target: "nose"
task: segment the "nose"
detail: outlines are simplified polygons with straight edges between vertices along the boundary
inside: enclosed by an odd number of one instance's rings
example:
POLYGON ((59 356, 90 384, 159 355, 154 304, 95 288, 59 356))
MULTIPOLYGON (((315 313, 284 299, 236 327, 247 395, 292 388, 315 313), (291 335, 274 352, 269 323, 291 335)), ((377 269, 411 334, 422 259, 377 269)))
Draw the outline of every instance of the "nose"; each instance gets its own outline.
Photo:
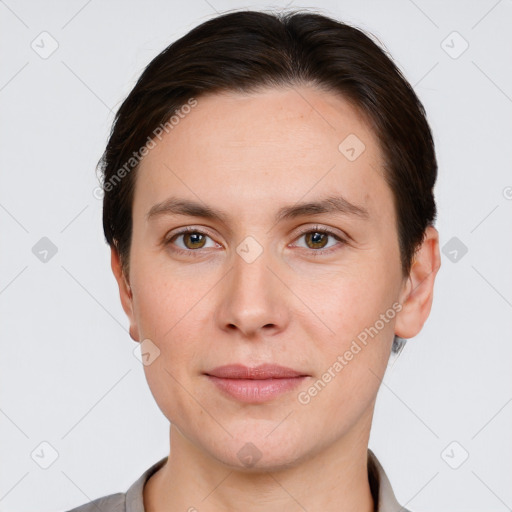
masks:
POLYGON ((289 298, 286 293, 286 288, 276 274, 275 266, 272 262, 270 256, 265 251, 254 261, 247 261, 238 254, 234 255, 233 268, 223 280, 216 317, 216 321, 221 329, 232 333, 236 331, 245 338, 254 340, 258 338, 276 335, 284 330, 288 324, 290 312, 287 306, 289 298))

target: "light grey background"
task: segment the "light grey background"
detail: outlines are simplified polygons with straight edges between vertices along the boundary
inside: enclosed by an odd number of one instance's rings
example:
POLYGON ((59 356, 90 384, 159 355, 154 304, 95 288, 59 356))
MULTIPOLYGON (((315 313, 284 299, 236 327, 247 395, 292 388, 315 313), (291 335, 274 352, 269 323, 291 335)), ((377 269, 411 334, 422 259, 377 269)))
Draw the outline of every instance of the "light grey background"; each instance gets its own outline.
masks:
MULTIPOLYGON (((168 424, 152 398, 139 360, 132 353, 139 345, 130 340, 101 228, 101 202, 92 195, 98 184, 94 170, 106 141, 114 113, 148 62, 174 40, 217 12, 244 7, 260 9, 287 5, 218 0, 162 1, 31 1, 0 0, 0 170, 0 218, 1 398, 0 511, 47 511, 64 510, 103 495, 125 490, 143 471, 168 452, 168 424), (31 250, 43 236, 51 240, 58 252, 43 263, 31 250), (59 456, 46 470, 39 465, 52 462, 52 448, 59 456), (54 43, 57 51, 47 57, 54 43)), ((512 509, 512 442, 512 269, 512 4, 511 0, 452 1, 401 0, 385 1, 321 1, 303 4, 295 0, 289 7, 310 7, 371 32, 386 46, 424 103, 435 138, 439 167, 436 195, 439 212, 437 226, 444 251, 431 315, 420 335, 409 341, 400 357, 388 370, 378 398, 370 444, 387 471, 399 501, 416 512, 499 512, 512 509)))

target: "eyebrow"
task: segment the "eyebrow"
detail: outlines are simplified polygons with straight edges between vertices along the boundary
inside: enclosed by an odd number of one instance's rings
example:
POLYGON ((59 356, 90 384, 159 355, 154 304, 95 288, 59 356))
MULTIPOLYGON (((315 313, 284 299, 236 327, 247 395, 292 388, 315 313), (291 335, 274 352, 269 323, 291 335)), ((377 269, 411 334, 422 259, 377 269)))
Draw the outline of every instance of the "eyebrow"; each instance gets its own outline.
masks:
MULTIPOLYGON (((320 200, 300 203, 280 208, 275 216, 275 223, 303 216, 320 214, 325 213, 335 213, 350 216, 354 216, 366 220, 370 217, 368 210, 361 205, 357 205, 350 202, 342 196, 331 196, 320 200)), ((227 224, 229 219, 229 215, 222 211, 201 203, 186 199, 182 199, 171 197, 151 207, 146 216, 147 220, 164 215, 180 215, 198 217, 214 220, 227 224)))

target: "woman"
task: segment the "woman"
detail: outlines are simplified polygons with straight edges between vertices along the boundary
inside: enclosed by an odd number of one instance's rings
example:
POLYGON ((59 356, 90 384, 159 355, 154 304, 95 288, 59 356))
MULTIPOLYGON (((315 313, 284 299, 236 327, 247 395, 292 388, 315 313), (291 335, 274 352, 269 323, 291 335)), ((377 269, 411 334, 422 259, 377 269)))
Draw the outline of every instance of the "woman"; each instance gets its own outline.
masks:
POLYGON ((123 307, 129 319, 131 337, 140 343, 145 373, 155 400, 170 423, 170 453, 144 472, 127 492, 109 495, 77 508, 73 511, 222 511, 227 510, 379 512, 401 511, 386 474, 368 445, 375 401, 392 350, 420 331, 430 312, 435 277, 440 265, 438 232, 434 227, 436 208, 433 193, 437 167, 431 132, 419 99, 388 56, 362 31, 318 14, 241 11, 221 15, 205 22, 168 47, 150 63, 118 111, 101 164, 104 195, 103 224, 123 307))

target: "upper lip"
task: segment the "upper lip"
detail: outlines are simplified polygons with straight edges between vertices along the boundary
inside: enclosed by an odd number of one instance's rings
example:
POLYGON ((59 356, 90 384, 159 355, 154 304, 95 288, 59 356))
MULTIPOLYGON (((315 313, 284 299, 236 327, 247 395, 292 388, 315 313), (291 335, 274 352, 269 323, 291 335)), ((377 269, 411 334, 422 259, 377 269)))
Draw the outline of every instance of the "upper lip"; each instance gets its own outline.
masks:
POLYGON ((218 367, 205 373, 207 375, 219 378, 242 379, 249 379, 260 380, 274 378, 290 378, 302 376, 306 376, 304 373, 285 367, 273 364, 262 364, 251 368, 241 364, 230 364, 218 367))

